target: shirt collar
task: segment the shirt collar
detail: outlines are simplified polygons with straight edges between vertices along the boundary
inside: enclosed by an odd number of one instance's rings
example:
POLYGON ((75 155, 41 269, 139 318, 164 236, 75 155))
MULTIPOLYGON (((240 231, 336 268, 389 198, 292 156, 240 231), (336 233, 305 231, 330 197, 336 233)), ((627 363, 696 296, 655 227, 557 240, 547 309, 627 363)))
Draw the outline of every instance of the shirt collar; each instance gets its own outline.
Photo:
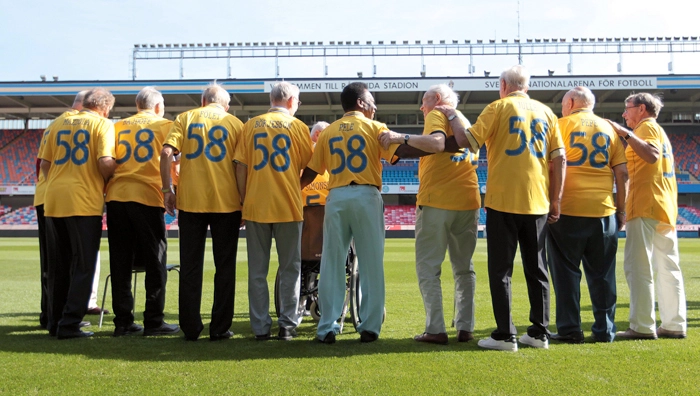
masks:
POLYGON ((290 113, 288 109, 284 107, 278 106, 273 106, 267 111, 270 112, 275 112, 284 113, 289 115, 290 113))
POLYGON ((362 112, 358 111, 349 111, 344 114, 344 117, 352 116, 359 117, 363 117, 364 119, 365 115, 362 112))
POLYGON ((591 113, 592 113, 592 111, 591 109, 583 108, 577 108, 579 109, 572 110, 570 114, 572 115, 580 112, 591 113))
POLYGON ((224 107, 221 105, 217 103, 208 103, 206 107, 216 107, 222 110, 223 111, 225 111, 224 107))
POLYGON ((526 98, 530 98, 529 97, 525 92, 521 91, 515 91, 508 94, 507 97, 518 96, 526 98))

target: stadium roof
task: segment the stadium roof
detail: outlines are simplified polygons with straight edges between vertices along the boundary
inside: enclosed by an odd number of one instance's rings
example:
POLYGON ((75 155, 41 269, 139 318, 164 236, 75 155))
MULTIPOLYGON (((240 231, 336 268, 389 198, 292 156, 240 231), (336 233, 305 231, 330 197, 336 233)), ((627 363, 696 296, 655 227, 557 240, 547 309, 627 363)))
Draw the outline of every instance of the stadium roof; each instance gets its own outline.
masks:
MULTIPOLYGON (((460 96, 459 108, 473 121, 487 104, 498 98, 498 77, 396 78, 349 78, 285 79, 300 87, 303 104, 298 113, 299 117, 341 115, 340 93, 346 84, 353 81, 363 81, 369 85, 377 100, 379 120, 385 115, 406 114, 420 115, 419 109, 423 93, 433 84, 449 84, 460 96)), ((66 81, 44 82, 0 82, 0 119, 52 119, 70 106, 76 93, 82 90, 98 87, 110 89, 117 99, 111 115, 116 118, 122 118, 135 113, 134 96, 143 86, 154 86, 164 93, 167 117, 200 105, 200 92, 211 80, 135 80, 131 81, 66 81)), ((633 92, 661 92, 664 97, 665 107, 659 122, 683 121, 692 122, 698 112, 696 101, 700 100, 700 75, 598 75, 594 76, 533 76, 530 83, 529 96, 549 105, 559 114, 561 97, 571 88, 578 85, 588 86, 597 97, 596 113, 615 119, 621 119, 624 98, 633 92)), ((230 112, 242 118, 263 113, 269 106, 269 92, 276 79, 245 80, 227 79, 218 81, 232 94, 230 112)), ((416 123, 423 119, 418 115, 416 123)))

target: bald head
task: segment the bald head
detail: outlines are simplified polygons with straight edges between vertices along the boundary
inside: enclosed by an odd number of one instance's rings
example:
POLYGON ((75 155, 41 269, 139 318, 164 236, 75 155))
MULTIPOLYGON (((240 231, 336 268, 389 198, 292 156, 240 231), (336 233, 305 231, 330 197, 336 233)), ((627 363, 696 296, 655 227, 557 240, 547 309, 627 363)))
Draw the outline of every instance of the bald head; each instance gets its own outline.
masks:
POLYGON ((562 116, 568 116, 573 110, 582 109, 592 110, 595 105, 595 96, 589 88, 577 86, 566 93, 562 100, 562 116))

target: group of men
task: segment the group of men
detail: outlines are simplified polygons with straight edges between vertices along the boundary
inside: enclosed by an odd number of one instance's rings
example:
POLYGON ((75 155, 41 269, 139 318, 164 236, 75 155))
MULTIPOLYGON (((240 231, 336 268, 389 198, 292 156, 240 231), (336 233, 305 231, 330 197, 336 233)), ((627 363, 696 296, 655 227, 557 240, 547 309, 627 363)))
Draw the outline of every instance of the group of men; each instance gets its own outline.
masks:
POLYGON ((503 71, 499 81, 500 99, 488 105, 472 126, 455 107, 456 97, 447 86, 435 86, 425 93, 421 109, 425 115, 425 127, 421 137, 391 132, 380 138, 383 144, 400 143, 438 154, 420 158, 416 224, 416 268, 426 312, 425 332, 415 337, 416 342, 447 344, 440 285, 441 264, 447 247, 455 278, 455 324, 459 343, 473 339, 475 277, 471 260, 476 240, 475 208, 480 208, 478 189, 474 172, 476 167, 465 154, 451 154, 451 138, 475 155, 486 144, 489 164, 485 198, 489 282, 496 327, 489 338, 478 341, 480 348, 518 351, 517 332, 511 313, 513 260, 519 244, 528 291, 531 325, 518 342, 531 347, 548 349, 550 338, 565 343, 584 343, 580 312, 581 261, 586 274, 595 319, 591 330, 595 342, 612 342, 615 336, 628 339, 685 338, 687 325, 685 300, 676 233, 677 195, 673 157, 669 139, 656 120, 662 105, 659 98, 648 93, 632 94, 626 100, 623 116, 634 132, 592 113, 596 98, 589 89, 579 86, 567 92, 562 99, 562 119, 558 119, 548 107, 528 97, 529 74, 519 65, 503 71), (630 290, 630 328, 617 333, 615 324, 616 292, 615 266, 618 232, 628 222, 624 269, 630 290), (548 333, 550 311, 549 270, 556 295, 556 334, 548 333), (654 305, 654 286, 658 295, 661 326, 656 327, 654 305))
POLYGON ((485 200, 489 282, 497 328, 478 345, 485 348, 516 351, 516 329, 511 316, 511 283, 514 255, 519 244, 528 289, 531 325, 518 341, 531 347, 548 348, 550 338, 565 342, 583 342, 580 314, 580 261, 584 264, 594 312, 593 338, 608 343, 616 336, 629 338, 686 337, 685 300, 675 232, 676 188, 671 147, 662 128, 655 121, 662 103, 651 94, 635 94, 626 99, 625 119, 634 132, 592 114, 595 98, 588 88, 575 87, 562 98, 563 118, 557 119, 551 109, 527 96, 529 74, 519 65, 504 71, 500 79, 500 99, 487 106, 473 126, 457 109, 458 97, 447 85, 432 86, 422 98, 423 135, 400 134, 373 120, 377 107, 365 83, 349 83, 340 94, 344 116, 313 131, 293 116, 301 104, 298 87, 286 82, 276 83, 270 93, 271 110, 244 123, 228 112, 230 96, 222 86, 213 83, 202 92, 202 107, 180 114, 173 123, 163 118, 163 95, 149 86, 136 95, 138 114, 112 125, 106 118, 115 98, 102 88, 87 92, 81 113, 61 116, 47 129, 39 155, 45 178, 50 298, 49 331, 63 339, 92 335, 78 328, 87 307, 88 281, 92 279, 99 242, 103 202, 107 202, 115 336, 173 334, 180 329, 163 321, 166 237, 162 210, 178 215, 180 244, 179 318, 186 340, 196 341, 204 328, 200 312, 206 235, 210 229, 216 270, 209 336, 212 341, 230 338, 234 304, 237 245, 240 224, 246 224, 249 312, 255 340, 272 339, 267 278, 273 236, 279 259, 278 340, 292 340, 301 321, 299 306, 303 212, 302 189, 321 176, 327 185, 318 295, 321 316, 316 335, 320 342, 334 344, 345 299, 345 258, 354 239, 363 298, 360 308, 360 341, 375 342, 381 333, 385 298, 383 262, 384 240, 381 158, 393 163, 399 158, 420 157, 416 225, 416 270, 426 313, 425 331, 415 341, 442 344, 448 343, 442 300, 441 265, 448 250, 455 279, 455 324, 459 343, 473 340, 475 280, 473 259, 481 200, 476 173, 478 150, 486 144, 489 166, 485 200), (630 330, 615 333, 615 257, 618 231, 628 220, 625 271, 631 292, 630 330), (146 305, 144 328, 134 322, 130 284, 133 265, 146 267, 146 305), (557 334, 549 335, 549 270, 557 297, 557 334), (652 275, 656 275, 662 325, 654 327, 654 285, 652 275), (177 189, 172 188, 172 166, 178 156, 180 169, 177 189))

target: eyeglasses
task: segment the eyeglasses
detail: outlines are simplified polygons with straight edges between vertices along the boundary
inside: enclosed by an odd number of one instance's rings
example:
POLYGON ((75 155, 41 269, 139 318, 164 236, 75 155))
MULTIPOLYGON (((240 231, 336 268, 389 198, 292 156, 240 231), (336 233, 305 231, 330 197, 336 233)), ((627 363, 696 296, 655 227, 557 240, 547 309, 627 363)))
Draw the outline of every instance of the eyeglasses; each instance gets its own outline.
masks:
POLYGON ((628 112, 628 110, 633 108, 640 107, 640 105, 636 105, 638 106, 626 106, 624 112, 628 112))
POLYGON ((302 102, 298 99, 300 98, 297 98, 298 106, 301 106, 302 102))

